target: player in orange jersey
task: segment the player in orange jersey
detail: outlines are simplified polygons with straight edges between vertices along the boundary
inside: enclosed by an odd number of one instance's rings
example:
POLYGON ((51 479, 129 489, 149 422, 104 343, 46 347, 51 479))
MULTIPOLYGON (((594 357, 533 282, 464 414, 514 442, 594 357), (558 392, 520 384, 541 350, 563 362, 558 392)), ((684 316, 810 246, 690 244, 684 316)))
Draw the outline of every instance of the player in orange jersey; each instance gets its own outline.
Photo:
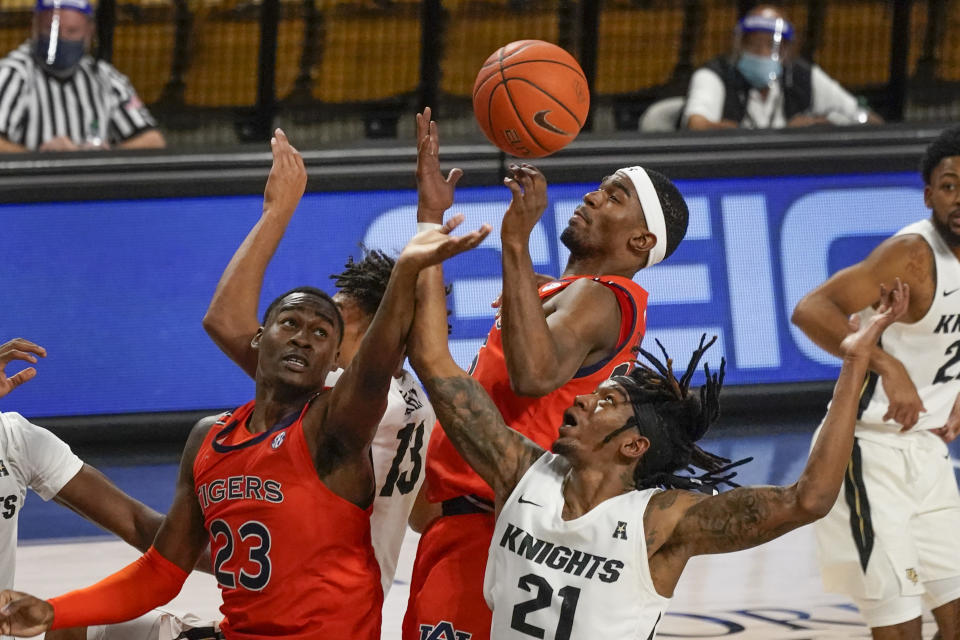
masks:
MULTIPOLYGON (((647 292, 631 281, 635 273, 668 257, 684 237, 689 213, 681 194, 664 175, 635 166, 622 169, 605 178, 597 189, 585 195, 560 237, 572 253, 560 280, 538 286, 528 247, 529 236, 547 206, 547 183, 542 173, 529 164, 511 165, 511 176, 504 180, 513 197, 502 224, 503 296, 497 319, 469 371, 492 396, 505 422, 546 449, 555 440, 562 413, 578 395, 592 392, 600 381, 629 371, 645 329, 647 292)), ((417 510, 417 523, 423 530, 412 577, 410 598, 403 626, 403 640, 434 640, 446 637, 488 639, 491 615, 482 595, 483 575, 494 524, 492 491, 458 454, 438 424, 431 439, 427 456, 426 505, 417 510)), ((418 221, 438 223, 453 201, 454 188, 461 171, 455 168, 445 179, 439 170, 437 126, 428 111, 417 117, 420 136, 418 162, 418 221)))
MULTIPOLYGON (((252 344, 258 351, 255 400, 230 413, 202 420, 194 427, 185 446, 174 501, 152 547, 138 561, 93 586, 47 601, 12 591, 0 592, 0 634, 31 636, 50 628, 91 625, 130 619, 164 603, 176 595, 206 542, 210 540, 214 572, 224 596, 222 632, 228 640, 279 638, 295 640, 379 639, 382 595, 379 572, 370 542, 369 520, 375 485, 369 447, 384 409, 392 375, 400 363, 414 312, 414 290, 419 270, 477 246, 489 232, 489 225, 460 237, 448 235, 463 219, 459 215, 441 228, 416 234, 398 258, 383 300, 356 354, 334 387, 317 393, 335 362, 343 329, 341 315, 327 293, 305 286, 282 295, 269 306, 252 344)), ((283 161, 303 163, 298 153, 285 154, 283 161)))

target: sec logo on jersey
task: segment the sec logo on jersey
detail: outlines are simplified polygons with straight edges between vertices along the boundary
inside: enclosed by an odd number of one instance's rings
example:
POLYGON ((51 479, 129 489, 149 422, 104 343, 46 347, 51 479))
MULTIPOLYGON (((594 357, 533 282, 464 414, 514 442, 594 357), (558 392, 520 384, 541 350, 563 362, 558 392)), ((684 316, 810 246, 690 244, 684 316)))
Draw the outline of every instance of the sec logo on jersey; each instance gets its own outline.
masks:
POLYGON ((271 444, 271 448, 275 450, 279 448, 283 443, 285 439, 286 435, 285 430, 276 435, 271 444))

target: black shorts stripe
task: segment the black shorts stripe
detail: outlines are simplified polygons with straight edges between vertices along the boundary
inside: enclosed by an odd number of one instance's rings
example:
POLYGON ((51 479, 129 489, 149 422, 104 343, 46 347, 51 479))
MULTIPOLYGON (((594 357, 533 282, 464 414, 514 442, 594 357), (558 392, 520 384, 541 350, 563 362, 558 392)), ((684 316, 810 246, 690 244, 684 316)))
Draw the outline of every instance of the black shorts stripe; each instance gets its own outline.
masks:
POLYGON ((879 380, 879 375, 873 371, 869 371, 861 391, 858 407, 857 418, 860 419, 872 400, 879 380))
POLYGON ((874 534, 871 517, 869 501, 863 478, 862 459, 859 441, 855 438, 851 458, 846 471, 844 482, 844 490, 845 500, 850 510, 850 519, 851 533, 859 555, 861 567, 865 574, 874 544, 874 534))
POLYGON ((648 637, 647 640, 653 640, 654 637, 656 632, 657 627, 662 617, 662 611, 658 616, 657 620, 654 624, 648 637))

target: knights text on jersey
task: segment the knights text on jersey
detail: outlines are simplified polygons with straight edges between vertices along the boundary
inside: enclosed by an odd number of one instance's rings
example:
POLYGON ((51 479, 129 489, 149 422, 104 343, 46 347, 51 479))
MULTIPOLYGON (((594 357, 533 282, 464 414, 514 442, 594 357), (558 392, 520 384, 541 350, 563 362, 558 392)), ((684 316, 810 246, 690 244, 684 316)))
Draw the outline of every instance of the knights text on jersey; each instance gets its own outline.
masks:
POLYGON ((31 423, 18 413, 0 413, 0 589, 13 589, 16 558, 18 519, 25 502, 28 488, 32 489, 45 501, 52 499, 83 468, 83 462, 70 450, 69 446, 50 432, 31 423))
POLYGON ((563 502, 562 483, 570 465, 560 456, 545 452, 521 479, 500 511, 491 543, 484 584, 484 596, 493 613, 491 637, 500 640, 526 640, 531 637, 577 640, 604 638, 647 640, 652 638, 670 600, 656 592, 650 576, 643 525, 644 510, 657 489, 629 492, 607 500, 585 514, 568 522, 562 519, 563 502))
MULTIPOLYGON (((540 398, 519 396, 512 391, 506 365, 499 315, 475 359, 470 373, 488 392, 507 425, 528 437, 548 450, 556 436, 564 411, 571 406, 575 396, 592 392, 600 382, 614 375, 624 374, 631 370, 645 331, 647 292, 630 279, 617 276, 602 276, 591 278, 608 287, 615 295, 620 309, 621 325, 615 350, 607 359, 579 370, 565 385, 540 398)), ((431 438, 427 459, 427 476, 428 498, 431 502, 440 502, 460 496, 473 494, 493 502, 493 492, 459 455, 438 423, 431 438)), ((539 290, 541 299, 545 300, 563 290, 577 280, 591 276, 574 276, 542 285, 539 290)))
POLYGON ((228 639, 283 638, 294 640, 318 640, 332 638, 379 639, 382 596, 379 571, 371 546, 369 518, 371 509, 362 509, 331 492, 318 477, 302 428, 303 413, 260 434, 249 434, 245 425, 254 407, 253 400, 215 423, 206 437, 194 464, 195 489, 210 537, 214 573, 223 595, 223 632, 228 639))
MULTIPOLYGON (((881 340, 883 350, 903 363, 920 396, 926 409, 920 416, 912 432, 942 427, 945 423, 960 390, 960 263, 928 218, 901 229, 896 235, 920 235, 931 247, 935 261, 935 291, 931 305, 924 317, 912 324, 894 323, 884 333, 881 340)), ((876 374, 870 373, 861 401, 858 431, 899 432, 900 426, 893 421, 883 422, 889 402, 876 374)), ((860 313, 864 321, 875 312, 869 308, 860 313)))

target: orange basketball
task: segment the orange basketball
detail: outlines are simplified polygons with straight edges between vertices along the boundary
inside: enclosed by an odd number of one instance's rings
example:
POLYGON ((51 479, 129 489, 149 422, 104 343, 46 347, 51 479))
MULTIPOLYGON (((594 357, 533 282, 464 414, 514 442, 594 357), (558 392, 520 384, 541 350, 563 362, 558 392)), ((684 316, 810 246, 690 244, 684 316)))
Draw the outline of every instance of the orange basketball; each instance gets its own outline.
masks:
POLYGON ((580 131, 588 114, 589 92, 587 81, 579 64, 568 52, 556 45, 541 40, 521 40, 503 46, 489 57, 479 71, 473 90, 474 114, 486 136, 493 144, 511 155, 527 158, 543 157, 559 150, 572 141, 580 131))

